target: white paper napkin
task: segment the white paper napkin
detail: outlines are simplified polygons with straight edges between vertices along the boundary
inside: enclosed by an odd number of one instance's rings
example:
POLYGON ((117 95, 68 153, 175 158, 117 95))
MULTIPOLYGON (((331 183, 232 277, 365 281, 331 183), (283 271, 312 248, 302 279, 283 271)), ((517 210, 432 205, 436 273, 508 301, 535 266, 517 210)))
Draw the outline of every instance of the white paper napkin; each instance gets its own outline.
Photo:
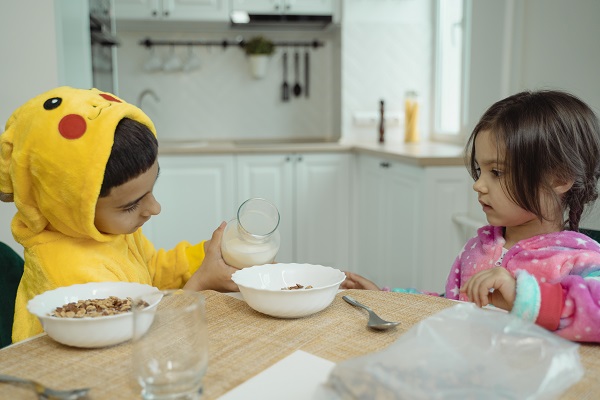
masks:
POLYGON ((218 400, 245 400, 249 399, 276 400, 284 399, 289 400, 305 400, 313 397, 319 385, 326 381, 335 363, 303 351, 298 350, 263 371, 257 375, 226 393, 218 400))

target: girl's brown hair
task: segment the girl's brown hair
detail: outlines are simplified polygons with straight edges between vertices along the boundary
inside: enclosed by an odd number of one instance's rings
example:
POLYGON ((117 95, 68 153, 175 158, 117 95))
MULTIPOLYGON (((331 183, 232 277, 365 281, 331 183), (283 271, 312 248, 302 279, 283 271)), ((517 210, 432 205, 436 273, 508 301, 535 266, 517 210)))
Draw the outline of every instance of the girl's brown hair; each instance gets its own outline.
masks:
POLYGON ((467 167, 474 180, 478 179, 478 166, 475 160, 475 139, 480 132, 489 131, 496 142, 498 154, 504 155, 505 169, 505 189, 509 197, 522 208, 536 215, 541 220, 546 218, 541 203, 542 196, 549 196, 563 211, 567 218, 564 222, 566 229, 578 231, 580 220, 585 206, 598 198, 598 180, 600 176, 600 128, 597 116, 584 102, 569 93, 553 90, 521 92, 506 98, 494 104, 484 113, 468 140, 465 150, 467 167), (570 190, 560 196, 554 193, 553 186, 558 182, 570 182, 574 182, 570 190))

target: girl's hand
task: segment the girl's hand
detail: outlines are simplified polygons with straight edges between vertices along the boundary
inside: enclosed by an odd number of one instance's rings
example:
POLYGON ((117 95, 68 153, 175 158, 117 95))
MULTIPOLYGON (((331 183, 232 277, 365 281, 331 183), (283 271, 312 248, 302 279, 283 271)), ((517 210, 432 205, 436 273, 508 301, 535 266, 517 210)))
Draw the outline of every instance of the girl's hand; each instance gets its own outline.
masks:
POLYGON ((185 285, 184 289, 196 290, 197 291, 210 289, 225 292, 238 292, 239 288, 231 279, 231 275, 239 269, 237 269, 225 263, 222 256, 221 249, 221 244, 222 236, 227 222, 222 222, 220 226, 214 231, 211 240, 205 242, 205 257, 201 265, 185 285))
POLYGON ((479 272, 472 277, 460 290, 461 293, 465 293, 468 297, 470 301, 474 302, 478 307, 482 307, 491 304, 499 308, 509 311, 512 309, 516 295, 516 280, 509 271, 501 267, 496 267, 491 269, 479 272))
POLYGON ((380 290, 378 286, 374 283, 358 274, 349 272, 345 272, 346 278, 342 283, 340 287, 343 289, 355 289, 376 290, 380 290))

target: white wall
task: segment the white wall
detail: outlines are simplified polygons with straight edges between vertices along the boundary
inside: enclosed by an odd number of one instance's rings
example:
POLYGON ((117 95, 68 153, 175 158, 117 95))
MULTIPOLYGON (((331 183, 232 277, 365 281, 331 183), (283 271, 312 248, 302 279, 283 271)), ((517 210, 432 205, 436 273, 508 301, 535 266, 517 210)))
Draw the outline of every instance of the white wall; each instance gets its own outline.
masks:
MULTIPOLYGON (((0 86, 2 90, 2 97, 0 101, 0 132, 4 131, 4 124, 15 109, 32 97, 58 85, 57 47, 56 42, 54 11, 54 3, 46 1, 26 0, 3 2, 0 17, 0 52, 3 56, 3 60, 0 64, 0 86)), ((0 241, 5 242, 22 254, 22 247, 13 240, 9 225, 15 212, 14 203, 0 203, 0 241)))
MULTIPOLYGON (((431 88, 433 43, 431 1, 417 0, 389 1, 344 0, 343 5, 342 34, 342 93, 342 134, 343 138, 371 141, 378 141, 378 123, 366 126, 354 123, 353 117, 360 113, 371 113, 378 118, 379 100, 385 100, 385 115, 390 116, 395 114, 403 118, 405 92, 411 90, 419 92, 421 107, 420 129, 422 140, 428 138, 431 88)), ((385 133, 386 141, 393 142, 403 141, 404 137, 403 121, 398 125, 388 126, 385 133)))
MULTIPOLYGON (((195 33, 177 32, 129 32, 120 30, 117 20, 117 34, 122 44, 117 49, 119 85, 119 95, 130 102, 137 103, 140 93, 146 89, 151 89, 161 98, 158 103, 151 97, 146 97, 141 107, 156 124, 160 139, 195 139, 212 140, 293 138, 338 139, 340 135, 339 120, 339 106, 335 99, 338 95, 339 89, 333 64, 340 55, 336 37, 339 33, 327 31, 310 32, 269 32, 264 35, 275 41, 297 41, 310 42, 316 38, 326 45, 310 52, 310 90, 308 98, 303 95, 297 97, 293 96, 291 89, 295 82, 292 48, 288 53, 288 82, 291 98, 287 103, 281 100, 283 77, 282 56, 285 49, 278 47, 270 60, 266 77, 259 79, 253 78, 244 52, 237 46, 194 47, 193 51, 200 57, 202 64, 199 70, 188 72, 145 72, 143 66, 150 56, 150 51, 138 43, 147 37, 157 40, 210 41, 235 40, 238 35, 248 39, 262 32, 199 32, 195 33)), ((185 62, 189 51, 186 46, 175 47, 175 53, 185 62)), ((300 49, 300 84, 304 85, 303 49, 300 49)), ((156 48, 163 59, 169 57, 170 47, 165 46, 156 48)))
MULTIPOLYGON (((43 92, 58 86, 67 85, 82 87, 91 87, 91 72, 89 54, 89 25, 87 3, 79 0, 62 0, 48 1, 20 0, 3 3, 0 15, 0 54, 4 55, 0 67, 0 88, 2 88, 2 98, 0 102, 0 133, 4 131, 5 122, 17 108, 31 98, 43 92)), ((10 223, 16 211, 14 203, 0 203, 0 239, 22 254, 22 247, 15 242, 10 231, 10 223)))

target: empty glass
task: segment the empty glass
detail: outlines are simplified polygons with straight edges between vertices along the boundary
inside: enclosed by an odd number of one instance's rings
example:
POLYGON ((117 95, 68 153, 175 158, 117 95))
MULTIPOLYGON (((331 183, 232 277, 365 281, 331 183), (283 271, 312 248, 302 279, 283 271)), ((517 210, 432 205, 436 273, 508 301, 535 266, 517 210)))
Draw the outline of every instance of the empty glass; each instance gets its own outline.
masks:
POLYGON ((155 296, 163 296, 156 308, 148 310, 139 304, 138 299, 134 300, 133 313, 134 326, 133 341, 133 376, 142 387, 142 398, 146 400, 196 400, 201 398, 203 385, 202 380, 208 367, 208 335, 205 314, 205 298, 201 293, 187 290, 169 290, 156 293, 155 296), (150 329, 146 327, 151 323, 150 329))
POLYGON ((182 61, 176 53, 175 51, 175 47, 171 46, 168 59, 165 62, 163 66, 163 70, 167 72, 171 72, 181 70, 183 65, 182 61))
POLYGON ((280 243, 280 234, 278 230, 280 216, 276 206, 263 198, 250 198, 240 205, 237 214, 237 218, 228 222, 224 232, 221 244, 222 255, 226 263, 237 268, 241 268, 272 263, 279 249, 280 243))
POLYGON ((150 57, 146 62, 143 67, 145 71, 152 72, 162 70, 163 61, 162 60, 155 47, 151 47, 150 50, 150 57))
POLYGON ((196 52, 194 50, 192 45, 188 46, 188 57, 184 64, 183 65, 183 70, 187 72, 188 72, 199 69, 201 66, 201 62, 200 58, 196 52))

